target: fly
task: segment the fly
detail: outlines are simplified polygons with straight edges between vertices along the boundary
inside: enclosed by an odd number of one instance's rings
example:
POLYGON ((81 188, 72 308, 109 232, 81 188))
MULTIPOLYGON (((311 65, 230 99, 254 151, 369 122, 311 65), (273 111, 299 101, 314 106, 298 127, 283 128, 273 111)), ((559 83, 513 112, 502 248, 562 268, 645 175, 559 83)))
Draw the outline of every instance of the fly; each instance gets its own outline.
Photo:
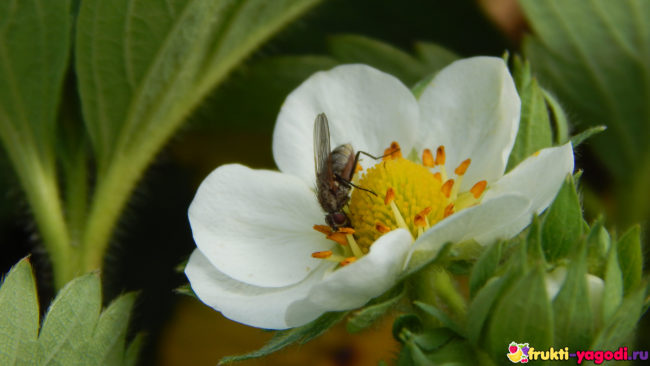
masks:
POLYGON ((375 157, 363 151, 359 151, 355 154, 353 147, 349 143, 340 145, 332 151, 330 147, 330 137, 328 121, 325 113, 321 113, 315 118, 314 129, 314 151, 317 197, 320 205, 326 213, 325 221, 334 231, 341 227, 350 227, 351 223, 343 209, 350 199, 350 191, 352 187, 366 191, 376 196, 376 192, 353 185, 352 180, 355 173, 357 164, 361 153, 377 160, 383 157, 375 157))

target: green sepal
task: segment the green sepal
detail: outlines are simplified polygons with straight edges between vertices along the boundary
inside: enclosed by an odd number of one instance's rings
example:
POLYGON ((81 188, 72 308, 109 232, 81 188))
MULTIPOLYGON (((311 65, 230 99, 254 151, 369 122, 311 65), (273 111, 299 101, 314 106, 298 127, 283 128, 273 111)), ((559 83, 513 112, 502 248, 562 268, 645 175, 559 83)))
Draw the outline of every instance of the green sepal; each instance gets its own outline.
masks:
POLYGON ((547 295, 543 268, 538 264, 526 274, 515 279, 514 283, 499 296, 490 318, 489 327, 487 331, 487 348, 494 359, 501 359, 504 354, 504 345, 506 341, 525 341, 540 349, 548 348, 552 345, 554 329, 552 307, 547 295))
POLYGON ((613 349, 622 345, 626 342, 633 333, 642 314, 645 298, 647 294, 646 283, 631 292, 623 300, 620 306, 607 322, 597 336, 589 349, 613 349))
POLYGON ((592 339, 594 330, 594 315, 592 311, 590 303, 589 288, 587 282, 587 265, 586 258, 587 254, 586 243, 582 242, 580 248, 576 251, 568 268, 565 280, 558 293, 552 303, 554 314, 554 344, 559 345, 567 346, 571 349, 586 349, 589 345, 592 339))
POLYGON ((470 297, 473 298, 479 289, 483 287, 488 280, 493 276, 501 259, 502 252, 502 248, 504 245, 504 241, 499 241, 489 246, 481 255, 472 269, 469 280, 470 297))
POLYGON ((619 307, 623 299, 623 277, 621 269, 619 265, 616 245, 615 241, 610 245, 605 264, 604 281, 605 282, 604 287, 602 303, 602 321, 605 325, 619 307))
POLYGON ((643 259, 640 236, 640 225, 635 225, 625 233, 617 240, 618 258, 621 270, 623 275, 624 289, 626 294, 632 289, 636 288, 641 282, 643 270, 643 259))
POLYGON ((596 126, 588 128, 581 132, 575 135, 570 138, 573 148, 575 148, 591 137, 604 131, 608 128, 603 125, 599 125, 601 126, 596 126))
POLYGON ((574 182, 572 175, 568 174, 559 192, 544 217, 542 231, 542 244, 546 258, 551 263, 566 256, 574 245, 578 242, 582 234, 583 223, 582 212, 580 201, 574 182))
POLYGON ((458 324, 457 322, 444 312, 434 306, 419 301, 415 301, 414 305, 423 311, 430 316, 435 318, 444 326, 460 336, 464 336, 465 334, 464 328, 462 324, 458 324))
POLYGON ((280 350, 292 344, 296 343, 303 344, 321 335, 327 330, 342 320, 347 314, 347 312, 331 312, 323 315, 317 319, 303 326, 281 331, 277 331, 268 343, 258 350, 245 354, 241 355, 224 357, 219 363, 220 365, 234 362, 263 357, 280 350))
POLYGON ((552 146, 552 134, 550 121, 543 91, 539 86, 536 80, 531 76, 529 61, 524 62, 516 55, 513 60, 513 76, 521 101, 521 115, 517 134, 513 148, 510 154, 506 171, 510 171, 522 161, 539 150, 548 147, 552 146))
POLYGON ((383 296, 377 300, 373 300, 370 304, 359 310, 352 312, 348 318, 346 325, 346 330, 351 333, 356 333, 365 330, 373 324, 380 318, 397 305, 404 297, 406 293, 406 286, 401 285, 387 294, 389 296, 383 296))

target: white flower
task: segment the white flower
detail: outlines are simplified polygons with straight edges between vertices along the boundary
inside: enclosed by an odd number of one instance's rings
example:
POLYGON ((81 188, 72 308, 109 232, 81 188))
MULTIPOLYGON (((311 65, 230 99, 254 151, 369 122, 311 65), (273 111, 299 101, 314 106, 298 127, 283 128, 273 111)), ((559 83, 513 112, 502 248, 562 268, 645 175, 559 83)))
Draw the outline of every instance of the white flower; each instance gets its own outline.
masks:
POLYGON ((571 144, 540 150, 504 176, 505 168, 518 131, 520 103, 514 84, 503 61, 497 58, 478 57, 458 61, 439 72, 418 100, 402 83, 392 76, 363 65, 345 65, 312 76, 288 96, 279 114, 273 137, 273 154, 280 171, 254 170, 237 164, 221 166, 210 174, 200 186, 189 210, 189 217, 197 249, 193 252, 185 271, 195 292, 202 301, 235 321, 262 328, 281 329, 303 325, 328 311, 341 311, 359 307, 390 288, 418 254, 436 252, 445 242, 458 242, 473 239, 482 244, 516 234, 529 224, 533 213, 540 213, 550 204, 567 174, 574 170, 571 144), (329 119, 332 148, 345 143, 374 155, 381 155, 394 141, 402 148, 382 162, 365 157, 359 164, 365 169, 355 175, 355 185, 374 191, 378 197, 358 189, 353 190, 347 211, 355 231, 354 235, 313 230, 315 224, 325 225, 324 214, 316 198, 313 146, 314 118, 323 111, 329 119))

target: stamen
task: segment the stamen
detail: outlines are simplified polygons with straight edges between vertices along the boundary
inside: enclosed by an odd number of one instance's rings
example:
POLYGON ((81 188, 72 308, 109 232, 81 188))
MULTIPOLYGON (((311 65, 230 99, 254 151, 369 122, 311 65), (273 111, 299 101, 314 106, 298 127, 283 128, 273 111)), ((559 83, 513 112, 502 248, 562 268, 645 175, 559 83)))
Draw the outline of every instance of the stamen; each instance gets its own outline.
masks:
POLYGON ((379 222, 378 221, 375 225, 375 229, 382 234, 391 231, 390 227, 387 226, 379 222))
POLYGON ((467 159, 460 163, 460 164, 455 170, 455 174, 459 176, 460 176, 464 175, 471 162, 471 159, 467 159))
POLYGON ((421 211, 417 216, 416 214, 416 220, 418 215, 424 218, 424 227, 427 231, 428 230, 430 226, 428 218, 429 213, 432 211, 432 207, 426 207, 425 209, 421 211))
POLYGON ((322 251, 314 252, 310 255, 314 258, 323 259, 331 257, 333 253, 331 250, 325 250, 327 251, 322 251))
POLYGON ((444 212, 444 216, 445 218, 453 214, 454 212, 454 203, 450 203, 450 204, 446 206, 444 212))
POLYGON ((326 235, 328 235, 332 233, 333 232, 331 228, 329 226, 325 225, 315 225, 314 224, 313 229, 326 235))
POLYGON ((335 232, 328 235, 327 234, 327 239, 334 241, 343 246, 345 246, 348 244, 346 238, 346 234, 339 232, 335 232))
POLYGON ((384 155, 382 160, 386 161, 387 160, 402 158, 401 150, 399 145, 397 142, 393 141, 390 146, 390 147, 384 150, 384 155))
POLYGON ((445 147, 442 145, 437 148, 435 162, 436 165, 444 165, 446 160, 445 147))
POLYGON ((426 225, 426 223, 425 216, 424 216, 420 214, 416 214, 414 218, 414 223, 416 227, 425 227, 426 225))
POLYGON ((440 172, 435 172, 437 173, 433 173, 434 178, 438 180, 440 182, 442 182, 442 176, 440 172))
POLYGON ((351 234, 347 234, 346 237, 349 245, 351 249, 354 256, 359 258, 363 256, 363 253, 360 248, 351 234))
POLYGON ((389 187, 386 194, 384 201, 386 205, 390 204, 391 209, 395 218, 396 222, 399 227, 404 229, 409 230, 407 225, 394 201, 395 193, 392 187, 389 187))
POLYGON ((483 180, 478 182, 470 189, 470 191, 475 199, 477 199, 481 196, 485 189, 487 185, 487 181, 483 180))
POLYGON ((427 148, 428 149, 424 149, 422 157, 422 161, 424 166, 426 167, 430 167, 431 168, 435 166, 435 161, 433 156, 431 150, 427 148))
POLYGON ((340 264, 342 267, 347 265, 356 261, 358 259, 355 257, 348 257, 341 261, 340 264))
POLYGON ((449 179, 442 185, 441 190, 444 195, 448 198, 450 197, 452 189, 454 185, 454 181, 453 179, 449 179))

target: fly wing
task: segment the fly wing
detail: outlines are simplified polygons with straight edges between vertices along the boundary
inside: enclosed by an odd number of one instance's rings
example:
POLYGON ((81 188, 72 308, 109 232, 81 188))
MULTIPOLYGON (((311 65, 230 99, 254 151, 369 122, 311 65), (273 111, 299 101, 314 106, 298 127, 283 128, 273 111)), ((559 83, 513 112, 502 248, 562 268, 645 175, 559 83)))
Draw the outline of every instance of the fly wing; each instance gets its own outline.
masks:
POLYGON ((330 146, 330 138, 328 122, 325 113, 320 113, 316 118, 314 124, 314 139, 313 143, 314 149, 315 171, 317 181, 323 174, 331 179, 332 176, 330 155, 331 151, 330 146))

